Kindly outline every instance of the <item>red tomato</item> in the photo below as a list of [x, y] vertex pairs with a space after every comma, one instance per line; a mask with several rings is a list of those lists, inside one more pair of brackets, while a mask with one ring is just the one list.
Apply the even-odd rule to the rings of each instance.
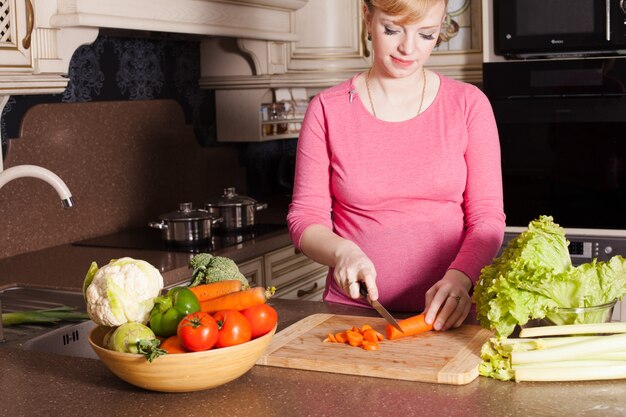
[[177, 334], [183, 347], [191, 351], [202, 351], [210, 349], [214, 346], [217, 340], [219, 331], [217, 323], [211, 315], [205, 312], [194, 312], [184, 317], [177, 326]]
[[252, 337], [253, 339], [268, 333], [273, 329], [276, 324], [278, 319], [276, 310], [267, 304], [261, 304], [259, 305], [242, 310], [241, 313], [249, 320], [252, 330]]
[[219, 348], [237, 345], [251, 340], [251, 326], [245, 316], [238, 311], [234, 310], [222, 310], [213, 314], [213, 318], [217, 321], [219, 329], [218, 339], [215, 346]]

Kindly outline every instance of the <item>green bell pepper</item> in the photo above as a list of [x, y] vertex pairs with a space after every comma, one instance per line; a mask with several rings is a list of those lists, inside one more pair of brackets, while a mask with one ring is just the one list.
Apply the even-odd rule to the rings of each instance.
[[176, 287], [171, 289], [163, 296], [159, 296], [154, 299], [155, 305], [150, 313], [150, 327], [157, 336], [168, 337], [176, 334], [179, 322], [188, 314], [195, 312], [200, 311], [200, 305], [194, 293], [186, 287]]

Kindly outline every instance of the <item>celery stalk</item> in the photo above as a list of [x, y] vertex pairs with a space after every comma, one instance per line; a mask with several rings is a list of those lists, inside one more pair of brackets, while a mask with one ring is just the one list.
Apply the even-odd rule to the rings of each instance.
[[548, 348], [529, 351], [511, 352], [511, 363], [514, 365], [525, 363], [544, 362], [555, 362], [580, 358], [584, 357], [588, 358], [593, 357], [597, 354], [601, 354], [609, 352], [617, 352], [626, 350], [626, 334], [617, 334], [613, 335], [592, 337], [586, 340], [565, 345]]
[[556, 336], [580, 334], [603, 334], [626, 333], [626, 322], [611, 322], [607, 323], [576, 324], [555, 326], [547, 326], [527, 328], [522, 329], [520, 333], [520, 338], [524, 338], [548, 336]]
[[626, 360], [600, 360], [595, 358], [588, 360], [576, 360], [553, 362], [548, 364], [544, 363], [530, 363], [515, 365], [511, 368], [516, 371], [520, 369], [534, 369], [557, 368], [575, 368], [592, 367], [615, 366], [626, 366]]
[[54, 324], [63, 321], [80, 321], [90, 319], [85, 313], [75, 311], [74, 307], [65, 306], [61, 306], [56, 308], [41, 310], [20, 311], [14, 312], [2, 313], [2, 321], [4, 326], [8, 326], [22, 324], [44, 324], [49, 323]]
[[534, 349], [542, 349], [574, 343], [586, 340], [597, 336], [564, 336], [560, 337], [538, 338], [509, 338], [500, 340], [500, 344], [504, 349], [509, 351], [518, 350], [528, 350], [527, 348], [521, 349], [519, 347], [526, 347]]
[[626, 365], [622, 365], [617, 366], [613, 365], [596, 367], [592, 366], [562, 367], [557, 367], [553, 366], [525, 368], [521, 367], [515, 369], [515, 382], [526, 381], [576, 381], [597, 380], [620, 379], [626, 378]]

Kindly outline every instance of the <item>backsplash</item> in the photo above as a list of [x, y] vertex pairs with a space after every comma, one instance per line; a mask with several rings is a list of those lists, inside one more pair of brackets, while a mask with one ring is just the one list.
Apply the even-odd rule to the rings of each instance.
[[75, 200], [75, 207], [63, 210], [58, 195], [46, 182], [30, 178], [18, 179], [7, 184], [1, 189], [0, 208], [0, 258], [107, 234], [130, 228], [148, 227], [148, 222], [157, 221], [159, 216], [177, 209], [180, 202], [193, 202], [198, 208], [212, 198], [220, 195], [225, 187], [234, 186], [245, 192], [245, 169], [241, 167], [236, 149], [229, 147], [200, 147], [197, 143], [192, 127], [186, 123], [181, 107], [173, 100], [126, 101], [81, 103], [52, 103], [33, 106], [24, 116], [19, 139], [11, 142], [6, 167], [24, 164], [35, 164], [50, 169], [64, 180]]

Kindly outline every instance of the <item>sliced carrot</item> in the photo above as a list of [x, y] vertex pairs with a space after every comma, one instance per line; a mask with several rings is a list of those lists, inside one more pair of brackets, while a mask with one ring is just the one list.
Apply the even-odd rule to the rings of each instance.
[[199, 302], [207, 301], [213, 299], [235, 292], [242, 290], [243, 283], [238, 280], [225, 280], [206, 284], [202, 284], [192, 287], [188, 287], [196, 296]]
[[335, 334], [335, 338], [338, 343], [347, 343], [348, 341], [347, 337], [346, 332], [340, 332]]
[[327, 338], [323, 341], [326, 342], [330, 342], [337, 343], [337, 339], [335, 337], [332, 333], [328, 333]]
[[218, 297], [210, 300], [204, 301], [200, 303], [201, 311], [210, 313], [211, 314], [221, 310], [241, 310], [265, 303], [275, 292], [275, 288], [271, 287], [266, 289], [262, 287], [256, 287], [245, 290], [235, 292]]
[[366, 329], [366, 330], [362, 332], [363, 337], [365, 341], [372, 342], [378, 342], [378, 338], [375, 331], [374, 330], [370, 328], [371, 329]]
[[369, 351], [377, 350], [379, 349], [379, 345], [377, 342], [373, 342], [365, 340], [364, 340], [361, 347], [366, 350], [371, 350]]
[[345, 343], [355, 347], [361, 347], [366, 350], [378, 350], [380, 341], [384, 340], [384, 336], [379, 332], [374, 329], [369, 324], [365, 324], [360, 327], [355, 326], [342, 332], [334, 333], [336, 334], [329, 333], [324, 341], [325, 342], [330, 342], [334, 341], [338, 343]]
[[401, 332], [391, 325], [389, 323], [386, 327], [386, 333], [387, 339], [392, 340], [404, 337], [416, 335], [424, 332], [432, 330], [433, 326], [426, 323], [424, 313], [418, 315], [410, 317], [406, 319], [398, 321], [400, 326], [404, 332]]
[[359, 346], [362, 344], [363, 340], [363, 335], [359, 332], [350, 330], [345, 332], [348, 340], [348, 343], [352, 346]]

